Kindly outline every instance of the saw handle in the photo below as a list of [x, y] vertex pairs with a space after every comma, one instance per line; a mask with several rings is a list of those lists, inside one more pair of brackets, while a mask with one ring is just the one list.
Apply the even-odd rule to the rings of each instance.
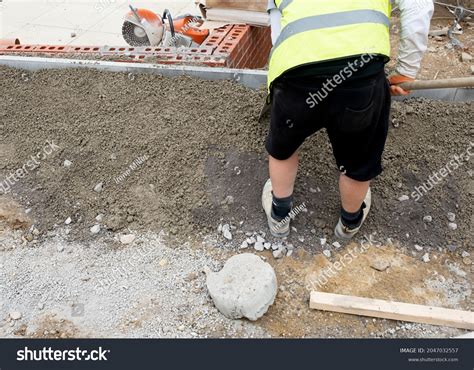
[[142, 20], [141, 18], [138, 14], [137, 9], [135, 8], [131, 5], [129, 5], [129, 7], [134, 15], [136, 19], [140, 24]]
[[169, 24], [170, 28], [170, 30], [173, 40], [175, 39], [175, 30], [172, 15], [171, 17], [171, 12], [167, 9], [165, 9], [163, 13], [163, 19], [168, 19]]

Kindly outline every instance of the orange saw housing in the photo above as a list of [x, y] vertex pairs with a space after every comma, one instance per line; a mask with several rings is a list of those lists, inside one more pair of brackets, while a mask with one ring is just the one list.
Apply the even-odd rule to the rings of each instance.
[[196, 21], [197, 18], [192, 16], [186, 16], [186, 17], [173, 21], [173, 26], [174, 24], [175, 31], [183, 34], [193, 39], [194, 42], [198, 44], [202, 44], [209, 34], [209, 29], [203, 29], [190, 25], [194, 22], [198, 22], [202, 23], [201, 20]]
[[[198, 44], [202, 44], [209, 34], [209, 29], [202, 29], [191, 24], [193, 23], [202, 23], [201, 19], [191, 16], [187, 16], [173, 21], [175, 32], [180, 33], [191, 38], [194, 42]], [[136, 9], [137, 14], [142, 18], [146, 19], [151, 25], [158, 27], [162, 26], [164, 22], [161, 17], [152, 11], [145, 9]], [[126, 15], [133, 15], [132, 10]]]

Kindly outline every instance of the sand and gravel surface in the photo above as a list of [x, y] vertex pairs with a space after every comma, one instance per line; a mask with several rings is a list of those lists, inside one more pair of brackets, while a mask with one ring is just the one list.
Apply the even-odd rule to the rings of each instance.
[[[363, 240], [372, 240], [371, 247], [321, 288], [326, 291], [471, 310], [473, 224], [472, 201], [474, 186], [472, 161], [466, 157], [474, 137], [474, 107], [472, 103], [445, 103], [417, 100], [395, 103], [385, 158], [385, 173], [373, 184], [374, 206], [360, 239], [349, 245], [333, 244], [332, 229], [338, 217], [337, 171], [325, 132], [315, 135], [301, 150], [302, 162], [295, 195], [296, 206], [304, 203], [307, 209], [296, 217], [291, 237], [282, 243], [285, 258], [274, 259], [271, 249], [257, 253], [251, 243], [245, 251], [254, 251], [271, 263], [276, 271], [280, 289], [276, 301], [265, 317], [255, 323], [227, 320], [218, 313], [208, 296], [202, 271], [205, 266], [217, 271], [230, 256], [241, 252], [242, 242], [258, 235], [273, 246], [279, 242], [266, 235], [265, 219], [260, 208], [260, 191], [267, 177], [264, 143], [268, 122], [256, 122], [265, 94], [228, 82], [213, 82], [183, 77], [175, 78], [147, 75], [112, 74], [88, 70], [41, 71], [36, 73], [0, 68], [0, 180], [21, 168], [24, 172], [0, 198], [0, 336], [105, 336], [262, 337], [266, 336], [375, 337], [449, 336], [463, 333], [459, 330], [310, 311], [308, 307], [308, 282]], [[458, 156], [458, 167], [443, 177], [417, 202], [412, 193]], [[372, 266], [381, 260], [390, 267], [380, 272]], [[222, 236], [222, 226], [230, 231], [232, 239]]]

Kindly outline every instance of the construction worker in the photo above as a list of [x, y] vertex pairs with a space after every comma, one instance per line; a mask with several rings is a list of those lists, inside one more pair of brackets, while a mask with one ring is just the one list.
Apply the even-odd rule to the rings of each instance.
[[327, 131], [340, 174], [339, 187], [341, 202], [341, 214], [335, 229], [336, 238], [350, 239], [359, 231], [369, 212], [371, 205], [370, 182], [382, 172], [381, 160], [387, 136], [391, 96], [409, 94], [396, 84], [414, 80], [420, 67], [422, 57], [427, 48], [429, 27], [434, 8], [433, 0], [393, 0], [394, 5], [399, 7], [401, 15], [400, 45], [395, 73], [387, 80], [383, 67], [390, 57], [390, 19], [392, 3], [387, 0], [269, 0], [273, 47], [270, 59], [268, 83], [272, 103], [270, 128], [266, 143], [269, 159], [270, 178], [263, 188], [262, 205], [266, 214], [271, 234], [277, 237], [284, 237], [289, 235], [294, 186], [298, 168], [298, 149], [307, 138], [324, 127]]

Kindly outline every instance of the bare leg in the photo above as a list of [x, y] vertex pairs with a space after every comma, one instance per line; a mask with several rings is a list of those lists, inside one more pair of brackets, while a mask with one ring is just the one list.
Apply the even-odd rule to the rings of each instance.
[[274, 195], [278, 198], [285, 198], [290, 196], [293, 194], [294, 186], [298, 169], [299, 157], [296, 151], [289, 159], [285, 160], [278, 160], [269, 155], [269, 166], [270, 176], [272, 183], [272, 187]]
[[346, 176], [341, 174], [339, 182], [339, 186], [341, 198], [342, 207], [346, 212], [353, 213], [358, 212], [367, 194], [370, 185], [370, 181], [362, 182], [354, 180]]

